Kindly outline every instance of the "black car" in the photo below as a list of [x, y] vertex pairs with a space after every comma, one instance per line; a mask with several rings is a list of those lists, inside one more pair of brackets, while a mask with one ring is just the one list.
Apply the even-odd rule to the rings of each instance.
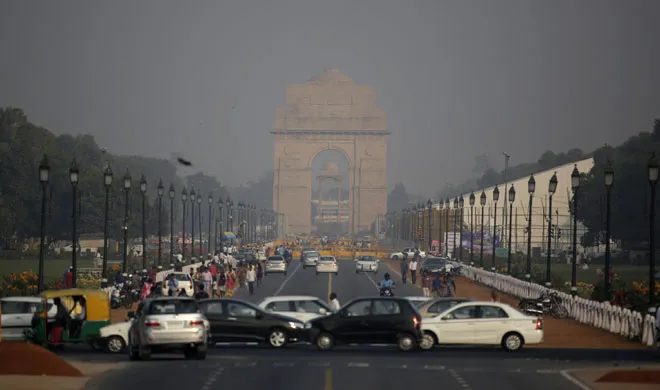
[[282, 347], [289, 343], [307, 340], [307, 332], [303, 323], [295, 319], [267, 312], [248, 302], [236, 299], [205, 299], [198, 302], [201, 311], [206, 317], [210, 325], [209, 339], [210, 343], [221, 342], [265, 342], [276, 348]]
[[444, 275], [446, 272], [446, 263], [447, 259], [442, 258], [438, 257], [427, 257], [423, 262], [420, 268], [420, 274], [426, 272], [430, 275]]
[[422, 337], [421, 326], [421, 316], [407, 299], [388, 297], [375, 297], [373, 298], [360, 298], [352, 301], [336, 313], [315, 319], [305, 325], [309, 330], [309, 341], [322, 350], [332, 349], [333, 345], [354, 343], [361, 344], [379, 343], [396, 344], [402, 351], [409, 351], [417, 348]]

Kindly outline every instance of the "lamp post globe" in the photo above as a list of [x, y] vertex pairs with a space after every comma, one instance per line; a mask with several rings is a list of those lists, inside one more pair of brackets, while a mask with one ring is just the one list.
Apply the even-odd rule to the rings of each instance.
[[127, 168], [123, 181], [123, 186], [124, 190], [130, 190], [130, 189], [132, 185], [132, 179], [128, 170]]
[[78, 169], [76, 160], [75, 157], [72, 161], [72, 162], [71, 166], [69, 170], [69, 175], [70, 181], [73, 186], [77, 186], [79, 179], [79, 169]]
[[528, 192], [531, 196], [532, 195], [535, 193], [536, 184], [535, 179], [533, 175], [531, 175], [528, 181]]
[[509, 190], [508, 195], [509, 199], [508, 199], [511, 204], [513, 204], [515, 200], [516, 192], [514, 187], [513, 184]]
[[190, 198], [192, 203], [193, 201], [193, 204], [196, 200], [196, 193], [194, 189], [195, 188], [193, 188], [190, 193]]
[[614, 172], [611, 161], [608, 161], [606, 166], [604, 170], [604, 183], [607, 188], [608, 188], [612, 187], [614, 179]]
[[459, 208], [461, 208], [461, 210], [464, 206], [464, 197], [461, 195], [459, 199]]
[[480, 197], [480, 203], [482, 207], [486, 205], [487, 199], [487, 197], [484, 191], [482, 191], [482, 193]]
[[496, 204], [498, 202], [500, 193], [498, 186], [496, 185], [493, 191], [493, 200]]
[[175, 197], [175, 189], [172, 183], [169, 188], [169, 197], [172, 201]]
[[47, 155], [44, 154], [39, 166], [39, 179], [41, 183], [48, 183], [49, 181], [49, 177], [50, 167]]
[[653, 152], [648, 162], [648, 167], [647, 165], [648, 173], [648, 179], [651, 184], [653, 184], [657, 183], [658, 179], [659, 169], [659, 165], [655, 152]]
[[549, 187], [548, 191], [550, 195], [552, 195], [556, 192], [558, 181], [556, 173], [556, 171], [551, 178], [549, 182]]
[[188, 197], [187, 190], [185, 186], [182, 190], [181, 194], [181, 198], [183, 202], [187, 201]]
[[147, 183], [146, 178], [142, 174], [140, 181], [140, 191], [142, 194], [146, 194], [147, 190]]
[[111, 166], [107, 166], [104, 172], [104, 184], [106, 188], [110, 187], [112, 185], [113, 179], [113, 173], [110, 167]]
[[428, 208], [431, 209], [432, 207], [432, 203], [431, 199], [428, 199], [427, 204]]
[[475, 196], [473, 192], [472, 192], [469, 197], [469, 204], [471, 207], [475, 205]]
[[577, 164], [575, 164], [574, 168], [571, 174], [571, 186], [573, 191], [576, 191], [580, 186], [580, 182], [581, 176], [580, 178], [580, 173], [577, 168]]

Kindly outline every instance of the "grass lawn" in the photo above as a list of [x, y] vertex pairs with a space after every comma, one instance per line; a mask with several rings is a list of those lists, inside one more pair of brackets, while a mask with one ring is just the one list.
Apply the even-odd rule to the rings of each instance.
[[[612, 268], [619, 278], [627, 283], [644, 281], [648, 281], [649, 268], [644, 266], [618, 265], [616, 266], [612, 266]], [[577, 272], [577, 280], [580, 281], [590, 283], [594, 282], [598, 279], [596, 271], [604, 267], [605, 266], [597, 263], [596, 265], [591, 265], [589, 270], [583, 270], [578, 267]], [[564, 280], [571, 281], [572, 269], [570, 264], [552, 264], [551, 272], [558, 275]]]
[[[38, 259], [30, 259], [14, 260], [10, 259], [8, 260], [0, 260], [0, 276], [3, 277], [8, 275], [11, 273], [20, 273], [24, 271], [32, 270], [34, 273], [38, 272], [39, 264]], [[67, 258], [65, 259], [49, 259], [44, 262], [45, 274], [45, 281], [50, 281], [58, 279], [63, 275], [65, 271], [71, 264], [71, 258]], [[89, 268], [93, 267], [93, 260], [85, 259], [78, 259], [78, 267], [83, 268]], [[108, 263], [110, 266], [114, 264], [120, 264], [121, 260], [116, 260], [110, 259]]]

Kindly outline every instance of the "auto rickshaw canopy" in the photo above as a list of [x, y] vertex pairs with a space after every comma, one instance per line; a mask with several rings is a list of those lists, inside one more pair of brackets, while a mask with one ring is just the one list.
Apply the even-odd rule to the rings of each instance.
[[[79, 305], [74, 305], [74, 297], [83, 296], [86, 301], [86, 321], [110, 321], [111, 317], [109, 296], [104, 290], [84, 289], [65, 289], [63, 290], [51, 290], [41, 293], [41, 297], [45, 300], [57, 298], [60, 298], [65, 307], [70, 310], [75, 307], [74, 313], [79, 314], [81, 309]], [[48, 305], [43, 305], [46, 312]]]

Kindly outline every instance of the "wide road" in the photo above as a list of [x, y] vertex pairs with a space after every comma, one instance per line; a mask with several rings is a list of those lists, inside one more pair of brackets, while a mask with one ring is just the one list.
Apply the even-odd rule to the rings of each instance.
[[[561, 374], [561, 370], [600, 365], [623, 364], [622, 360], [641, 362], [653, 359], [652, 355], [643, 351], [571, 350], [526, 349], [517, 353], [507, 353], [497, 348], [438, 348], [434, 351], [403, 353], [390, 346], [339, 347], [333, 351], [321, 352], [308, 345], [293, 345], [279, 351], [263, 346], [233, 346], [219, 345], [211, 349], [206, 361], [187, 361], [178, 355], [154, 356], [152, 361], [127, 363], [121, 372], [110, 372], [90, 381], [87, 388], [91, 390], [142, 390], [146, 386], [161, 390], [177, 389], [200, 390], [227, 388], [239, 388], [273, 390], [308, 390], [312, 389], [335, 390], [393, 389], [441, 387], [445, 389], [478, 390], [491, 390], [495, 387], [510, 389], [580, 389]], [[267, 275], [263, 285], [251, 296], [243, 286], [235, 296], [255, 302], [272, 295], [313, 295], [326, 299], [331, 291], [336, 292], [342, 305], [359, 296], [377, 295], [377, 284], [387, 270], [384, 262], [378, 275], [355, 274], [353, 261], [340, 261], [340, 275], [316, 274], [313, 268], [303, 269], [298, 261], [292, 262], [288, 275]], [[127, 356], [70, 352], [61, 353], [71, 360], [98, 361], [102, 360], [127, 361]], [[411, 285], [402, 285], [395, 274], [391, 273], [398, 283], [397, 296], [420, 295], [419, 289]]]

